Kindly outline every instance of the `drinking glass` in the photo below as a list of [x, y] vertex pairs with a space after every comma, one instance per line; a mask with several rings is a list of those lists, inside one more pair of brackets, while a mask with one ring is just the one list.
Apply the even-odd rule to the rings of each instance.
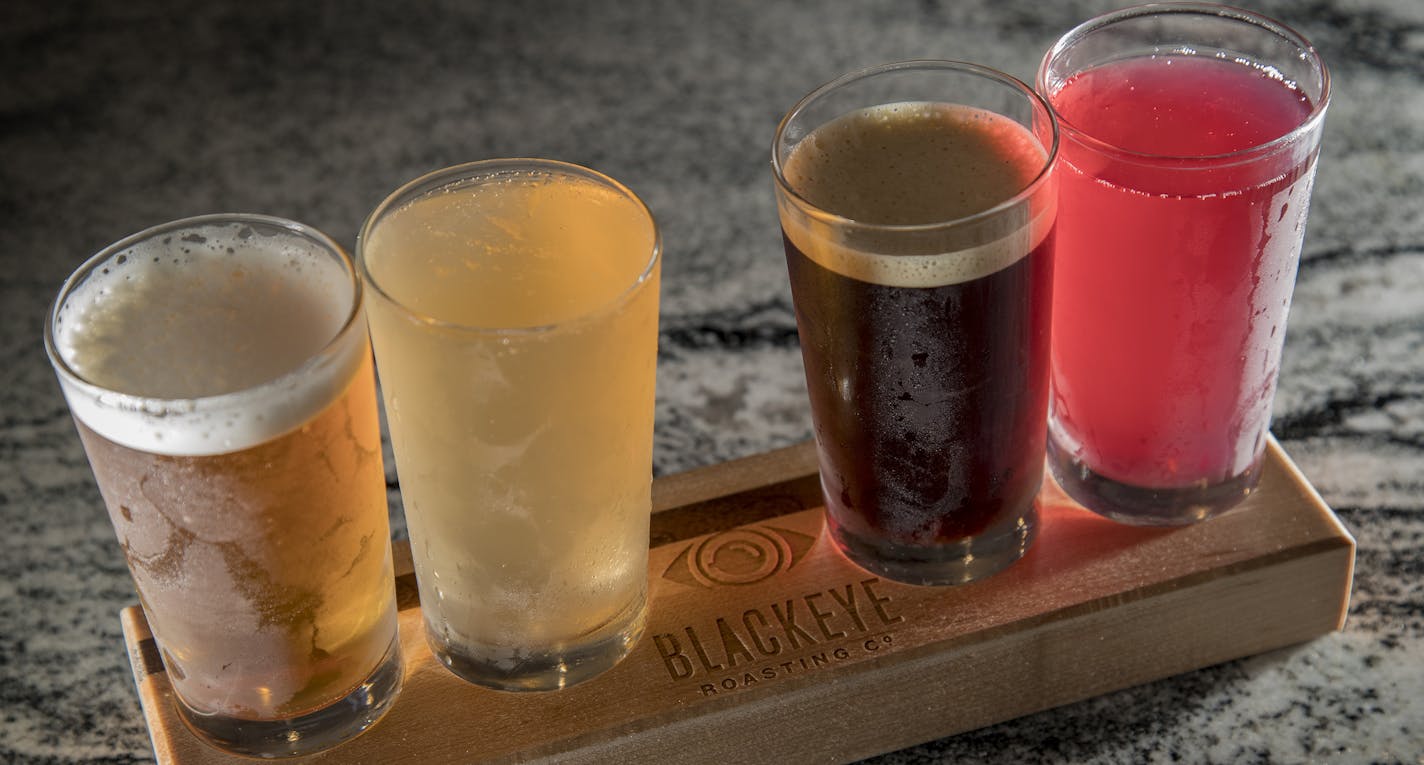
[[1048, 106], [1028, 86], [1001, 72], [960, 62], [913, 61], [884, 65], [846, 75], [815, 90], [792, 108], [777, 128], [773, 149], [775, 188], [812, 412], [830, 536], [851, 560], [873, 573], [915, 584], [960, 583], [987, 576], [1020, 559], [1034, 538], [1043, 470], [1054, 222], [1056, 125]]
[[504, 159], [465, 164], [431, 173], [398, 189], [369, 216], [358, 241], [359, 262], [373, 296], [370, 323], [407, 517], [429, 646], [446, 667], [471, 682], [506, 690], [550, 690], [584, 680], [612, 666], [630, 650], [645, 625], [651, 493], [651, 460], [657, 339], [660, 238], [650, 212], [628, 188], [590, 169], [548, 160]]
[[66, 397], [170, 680], [182, 719], [204, 740], [229, 751], [261, 757], [307, 754], [336, 744], [369, 727], [389, 708], [401, 685], [393, 573], [375, 387], [359, 277], [339, 245], [303, 224], [259, 215], [213, 215], [175, 221], [142, 231], [100, 251], [69, 278], [52, 307], [45, 333], [46, 350]]
[[1037, 86], [1058, 112], [1063, 135], [1060, 157], [1060, 207], [1053, 329], [1049, 464], [1067, 494], [1098, 513], [1134, 525], [1180, 525], [1212, 517], [1242, 502], [1259, 480], [1330, 85], [1327, 70], [1313, 46], [1288, 27], [1254, 13], [1217, 5], [1169, 4], [1128, 8], [1092, 20], [1069, 32], [1045, 55]]

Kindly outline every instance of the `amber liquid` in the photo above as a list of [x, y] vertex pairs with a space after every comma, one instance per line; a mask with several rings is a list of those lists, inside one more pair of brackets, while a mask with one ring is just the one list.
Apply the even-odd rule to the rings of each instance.
[[77, 421], [78, 429], [176, 693], [193, 712], [254, 720], [291, 719], [343, 698], [366, 680], [392, 647], [395, 613], [386, 500], [371, 362], [365, 358], [345, 391], [316, 416], [297, 429], [249, 449], [209, 457], [151, 455], [115, 444]]

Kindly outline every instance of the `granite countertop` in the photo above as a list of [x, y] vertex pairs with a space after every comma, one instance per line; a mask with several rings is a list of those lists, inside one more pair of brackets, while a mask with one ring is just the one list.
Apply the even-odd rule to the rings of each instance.
[[[772, 130], [784, 110], [812, 87], [850, 69], [899, 58], [966, 58], [1030, 79], [1042, 51], [1067, 28], [1118, 3], [1095, 0], [959, 0], [948, 2], [709, 2], [526, 3], [21, 2], [0, 14], [0, 401], [0, 762], [127, 763], [152, 761], [116, 613], [136, 596], [41, 344], [42, 314], [64, 277], [89, 254], [128, 233], [169, 219], [223, 210], [272, 213], [310, 223], [350, 246], [365, 215], [396, 185], [432, 169], [481, 157], [542, 156], [586, 164], [624, 181], [646, 200], [661, 223], [666, 248], [654, 469], [663, 475], [808, 439], [811, 428], [772, 195], [768, 159]], [[1424, 5], [1415, 0], [1248, 0], [1244, 4], [1285, 20], [1315, 41], [1332, 67], [1335, 85], [1277, 400], [1275, 433], [1359, 542], [1353, 601], [1345, 629], [1303, 645], [1178, 676], [877, 758], [874, 762], [1424, 762]], [[397, 494], [392, 519], [403, 530]]]

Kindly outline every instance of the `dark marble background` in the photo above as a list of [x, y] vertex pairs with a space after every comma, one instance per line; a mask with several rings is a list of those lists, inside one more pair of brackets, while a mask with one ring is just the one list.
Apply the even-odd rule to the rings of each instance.
[[[538, 155], [590, 165], [624, 181], [646, 199], [661, 223], [666, 244], [655, 458], [659, 475], [786, 445], [811, 433], [771, 191], [768, 142], [780, 114], [810, 88], [847, 70], [890, 60], [922, 57], [970, 59], [1030, 79], [1043, 49], [1072, 25], [1119, 4], [1092, 0], [1003, 0], [828, 2], [82, 2], [0, 3], [0, 576], [0, 761], [32, 763], [134, 763], [152, 758], [122, 644], [117, 612], [136, 598], [40, 342], [43, 312], [64, 277], [90, 253], [128, 233], [168, 219], [219, 211], [266, 212], [309, 222], [350, 246], [366, 213], [401, 182], [435, 168], [477, 158]], [[1360, 541], [1354, 599], [1345, 631], [1293, 648], [1192, 673], [884, 756], [880, 763], [1424, 762], [1424, 3], [1414, 0], [1265, 0], [1245, 4], [1293, 24], [1316, 42], [1334, 70], [1335, 85], [1276, 407], [1278, 437]]]

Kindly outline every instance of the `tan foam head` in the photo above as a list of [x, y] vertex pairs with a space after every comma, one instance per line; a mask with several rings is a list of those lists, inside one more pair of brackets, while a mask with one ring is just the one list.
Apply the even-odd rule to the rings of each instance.
[[905, 233], [899, 227], [946, 228], [1009, 201], [1029, 187], [1041, 173], [1047, 154], [1030, 131], [1011, 119], [976, 108], [941, 103], [911, 102], [888, 104], [854, 112], [816, 129], [794, 148], [782, 171], [789, 186], [814, 207], [850, 222], [857, 233], [854, 243], [846, 240], [835, 221], [822, 224], [806, 216], [782, 215], [788, 236], [802, 252], [825, 267], [852, 278], [885, 285], [918, 287], [941, 286], [975, 279], [1011, 265], [1042, 241], [1053, 221], [1052, 204], [1035, 204], [1019, 224], [988, 240], [925, 254], [899, 254], [891, 242]]

